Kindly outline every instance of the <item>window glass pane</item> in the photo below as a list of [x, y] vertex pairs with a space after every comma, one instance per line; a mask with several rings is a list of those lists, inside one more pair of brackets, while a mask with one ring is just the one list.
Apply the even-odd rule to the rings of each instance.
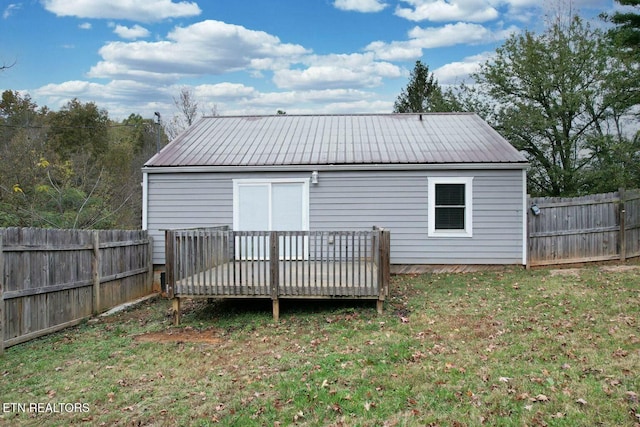
[[445, 208], [441, 207], [435, 207], [435, 230], [465, 230], [465, 207], [457, 208], [453, 208], [449, 207]]
[[303, 195], [304, 183], [272, 183], [272, 226], [271, 230], [303, 230]]
[[436, 184], [435, 188], [436, 192], [435, 202], [436, 206], [465, 206], [465, 184]]
[[262, 184], [244, 184], [238, 186], [238, 195], [239, 199], [238, 204], [239, 209], [238, 218], [238, 230], [256, 231], [265, 230], [269, 230], [269, 189], [268, 185]]

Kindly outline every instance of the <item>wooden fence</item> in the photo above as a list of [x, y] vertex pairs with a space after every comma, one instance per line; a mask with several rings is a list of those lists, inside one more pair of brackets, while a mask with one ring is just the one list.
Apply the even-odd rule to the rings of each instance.
[[153, 270], [151, 254], [152, 243], [146, 231], [103, 230], [99, 231], [36, 229], [28, 228], [0, 228], [0, 354], [7, 347], [77, 324], [88, 317], [99, 313], [121, 304], [152, 293], [152, 278]]
[[609, 260], [623, 260], [627, 258], [640, 256], [640, 190], [621, 190], [617, 192], [570, 198], [562, 198], [550, 197], [529, 199], [528, 226], [528, 258], [530, 266], [574, 263]]

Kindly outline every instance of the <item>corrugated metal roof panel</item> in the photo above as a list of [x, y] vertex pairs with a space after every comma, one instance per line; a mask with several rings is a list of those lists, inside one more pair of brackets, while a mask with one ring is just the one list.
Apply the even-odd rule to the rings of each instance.
[[147, 162], [145, 166], [259, 166], [345, 164], [422, 164], [445, 163], [525, 163], [527, 159], [477, 115], [468, 113], [417, 114], [319, 115], [298, 116], [294, 115], [222, 117], [204, 117], [183, 133]]

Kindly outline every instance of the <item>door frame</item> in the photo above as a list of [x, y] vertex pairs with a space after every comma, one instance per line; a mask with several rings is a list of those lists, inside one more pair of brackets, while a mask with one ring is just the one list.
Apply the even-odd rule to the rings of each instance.
[[[295, 231], [309, 231], [309, 190], [310, 178], [239, 178], [233, 180], [233, 230], [237, 232], [239, 225], [240, 204], [239, 195], [241, 186], [246, 185], [264, 185], [268, 187], [268, 230], [257, 230], [260, 231], [283, 231], [281, 230], [273, 230], [272, 225], [273, 221], [272, 216], [273, 209], [272, 208], [272, 185], [281, 183], [288, 184], [302, 184], [302, 230]], [[303, 258], [308, 259], [308, 239], [305, 237], [303, 244]]]

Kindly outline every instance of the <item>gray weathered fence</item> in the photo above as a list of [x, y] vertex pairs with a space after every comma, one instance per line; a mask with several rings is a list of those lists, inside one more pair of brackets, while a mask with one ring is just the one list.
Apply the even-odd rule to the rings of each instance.
[[611, 260], [623, 260], [630, 257], [640, 256], [640, 190], [620, 190], [617, 192], [570, 198], [549, 197], [529, 199], [529, 206], [536, 206], [539, 210], [537, 216], [532, 208], [528, 214], [528, 225], [529, 265], [533, 266]]
[[151, 243], [146, 231], [105, 230], [99, 231], [40, 229], [25, 228], [0, 229], [0, 353], [7, 347], [77, 324], [88, 317], [107, 310], [118, 305], [152, 293], [152, 278]]

